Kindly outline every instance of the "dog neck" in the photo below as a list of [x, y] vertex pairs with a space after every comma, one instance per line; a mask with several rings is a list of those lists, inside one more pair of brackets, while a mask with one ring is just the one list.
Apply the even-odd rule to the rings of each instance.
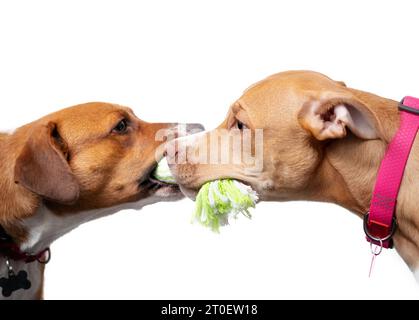
[[[325, 149], [324, 158], [320, 165], [317, 178], [313, 180], [316, 185], [317, 191], [311, 194], [311, 198], [315, 200], [333, 202], [346, 208], [361, 217], [368, 211], [379, 167], [384, 156], [388, 144], [397, 131], [399, 124], [399, 116], [396, 101], [389, 100], [362, 93], [364, 101], [368, 101], [369, 107], [376, 115], [380, 124], [382, 133], [380, 139], [374, 140], [361, 140], [352, 135], [344, 139], [332, 141]], [[413, 271], [419, 270], [419, 216], [417, 212], [416, 193], [419, 188], [419, 180], [415, 178], [419, 161], [419, 143], [415, 142], [411, 151], [408, 163], [406, 167], [397, 202], [396, 215], [398, 223], [398, 230], [394, 238], [395, 248]]]
[[[156, 199], [150, 198], [134, 203], [129, 203], [108, 208], [100, 209], [88, 210], [80, 212], [57, 212], [49, 208], [45, 204], [41, 204], [34, 214], [22, 220], [19, 226], [24, 232], [25, 236], [23, 241], [17, 242], [20, 247], [21, 251], [31, 254], [39, 252], [48, 247], [57, 239], [84, 223], [99, 218], [109, 215], [121, 210], [130, 209], [140, 210], [145, 205], [153, 203]], [[14, 293], [10, 299], [41, 299], [42, 295], [44, 266], [37, 262], [27, 264], [21, 261], [11, 261], [12, 266], [16, 272], [23, 270], [28, 273], [28, 277], [32, 283], [32, 287], [28, 290], [19, 290]], [[0, 277], [7, 276], [6, 260], [0, 256]]]
[[[24, 145], [18, 141], [27, 141], [21, 135], [24, 130], [11, 135], [0, 134], [0, 188], [1, 192], [0, 211], [0, 223], [16, 244], [20, 247], [21, 251], [31, 254], [37, 253], [50, 246], [52, 242], [85, 222], [128, 208], [138, 209], [149, 202], [155, 201], [152, 197], [144, 201], [102, 209], [92, 210], [80, 210], [76, 209], [64, 213], [59, 210], [48, 208], [41, 198], [15, 183], [14, 178], [15, 161]], [[26, 271], [33, 286], [28, 290], [17, 290], [9, 299], [42, 299], [42, 283], [44, 266], [36, 262], [26, 264], [21, 261], [10, 261], [14, 271]], [[6, 259], [0, 256], [0, 278], [7, 275]]]

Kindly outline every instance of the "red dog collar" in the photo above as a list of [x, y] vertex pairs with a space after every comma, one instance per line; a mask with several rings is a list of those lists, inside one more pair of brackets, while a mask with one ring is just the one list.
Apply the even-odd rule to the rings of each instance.
[[374, 189], [370, 206], [370, 211], [364, 216], [364, 230], [367, 236], [367, 241], [380, 247], [376, 255], [380, 253], [382, 248], [392, 248], [393, 244], [392, 238], [396, 230], [397, 225], [396, 222], [395, 212], [399, 190], [408, 158], [419, 127], [419, 99], [411, 97], [405, 97], [399, 105], [400, 115], [400, 127], [388, 147], [379, 169]]
[[37, 261], [40, 263], [45, 264], [49, 262], [51, 257], [50, 249], [48, 247], [37, 254], [31, 255], [21, 251], [19, 247], [7, 233], [0, 224], [0, 255], [12, 260], [19, 261], [23, 261], [26, 263], [31, 263]]

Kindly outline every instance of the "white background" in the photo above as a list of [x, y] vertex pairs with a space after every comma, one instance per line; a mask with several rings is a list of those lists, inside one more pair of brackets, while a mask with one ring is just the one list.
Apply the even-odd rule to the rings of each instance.
[[[11, 129], [66, 106], [89, 101], [109, 101], [131, 106], [141, 118], [151, 121], [202, 122], [210, 129], [222, 121], [230, 104], [251, 84], [273, 73], [293, 69], [310, 69], [322, 72], [351, 86], [397, 100], [408, 94], [419, 96], [418, 1], [205, 1], [39, 1], [0, 1], [0, 129]], [[45, 294], [46, 299], [124, 299], [185, 299], [372, 298], [419, 298], [419, 289], [408, 269], [394, 251], [386, 251], [378, 259], [372, 280], [368, 278], [370, 255], [363, 234], [361, 220], [345, 210], [334, 205], [303, 202], [297, 203], [263, 203], [258, 206], [252, 221], [242, 219], [217, 235], [189, 223], [194, 202], [184, 200], [174, 204], [161, 203], [136, 212], [130, 211], [84, 225], [56, 242], [52, 247], [53, 259], [47, 268]]]

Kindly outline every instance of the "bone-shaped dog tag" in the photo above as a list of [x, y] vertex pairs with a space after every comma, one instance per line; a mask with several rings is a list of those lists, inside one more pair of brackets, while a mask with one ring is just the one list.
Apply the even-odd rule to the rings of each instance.
[[12, 294], [14, 292], [21, 289], [27, 290], [31, 288], [31, 283], [28, 278], [28, 275], [26, 271], [21, 271], [16, 275], [11, 268], [9, 270], [7, 279], [6, 277], [0, 279], [0, 286], [2, 289], [2, 295], [5, 297], [10, 297]]

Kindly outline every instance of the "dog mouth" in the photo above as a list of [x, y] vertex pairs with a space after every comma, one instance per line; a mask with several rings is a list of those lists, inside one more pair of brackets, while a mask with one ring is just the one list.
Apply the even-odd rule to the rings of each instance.
[[221, 180], [228, 179], [237, 181], [249, 187], [253, 188], [252, 184], [249, 182], [242, 179], [233, 178], [229, 177], [223, 177], [221, 178], [213, 179], [206, 181], [202, 183], [197, 187], [192, 188], [188, 186], [180, 184], [179, 187], [180, 191], [188, 198], [193, 201], [196, 201], [196, 198], [200, 190], [204, 184], [217, 180]]
[[165, 198], [176, 196], [180, 196], [183, 197], [183, 195], [178, 184], [164, 182], [153, 177], [153, 173], [157, 167], [158, 163], [154, 163], [147, 171], [146, 175], [140, 180], [139, 185], [139, 189], [143, 191], [145, 190], [151, 194]]

